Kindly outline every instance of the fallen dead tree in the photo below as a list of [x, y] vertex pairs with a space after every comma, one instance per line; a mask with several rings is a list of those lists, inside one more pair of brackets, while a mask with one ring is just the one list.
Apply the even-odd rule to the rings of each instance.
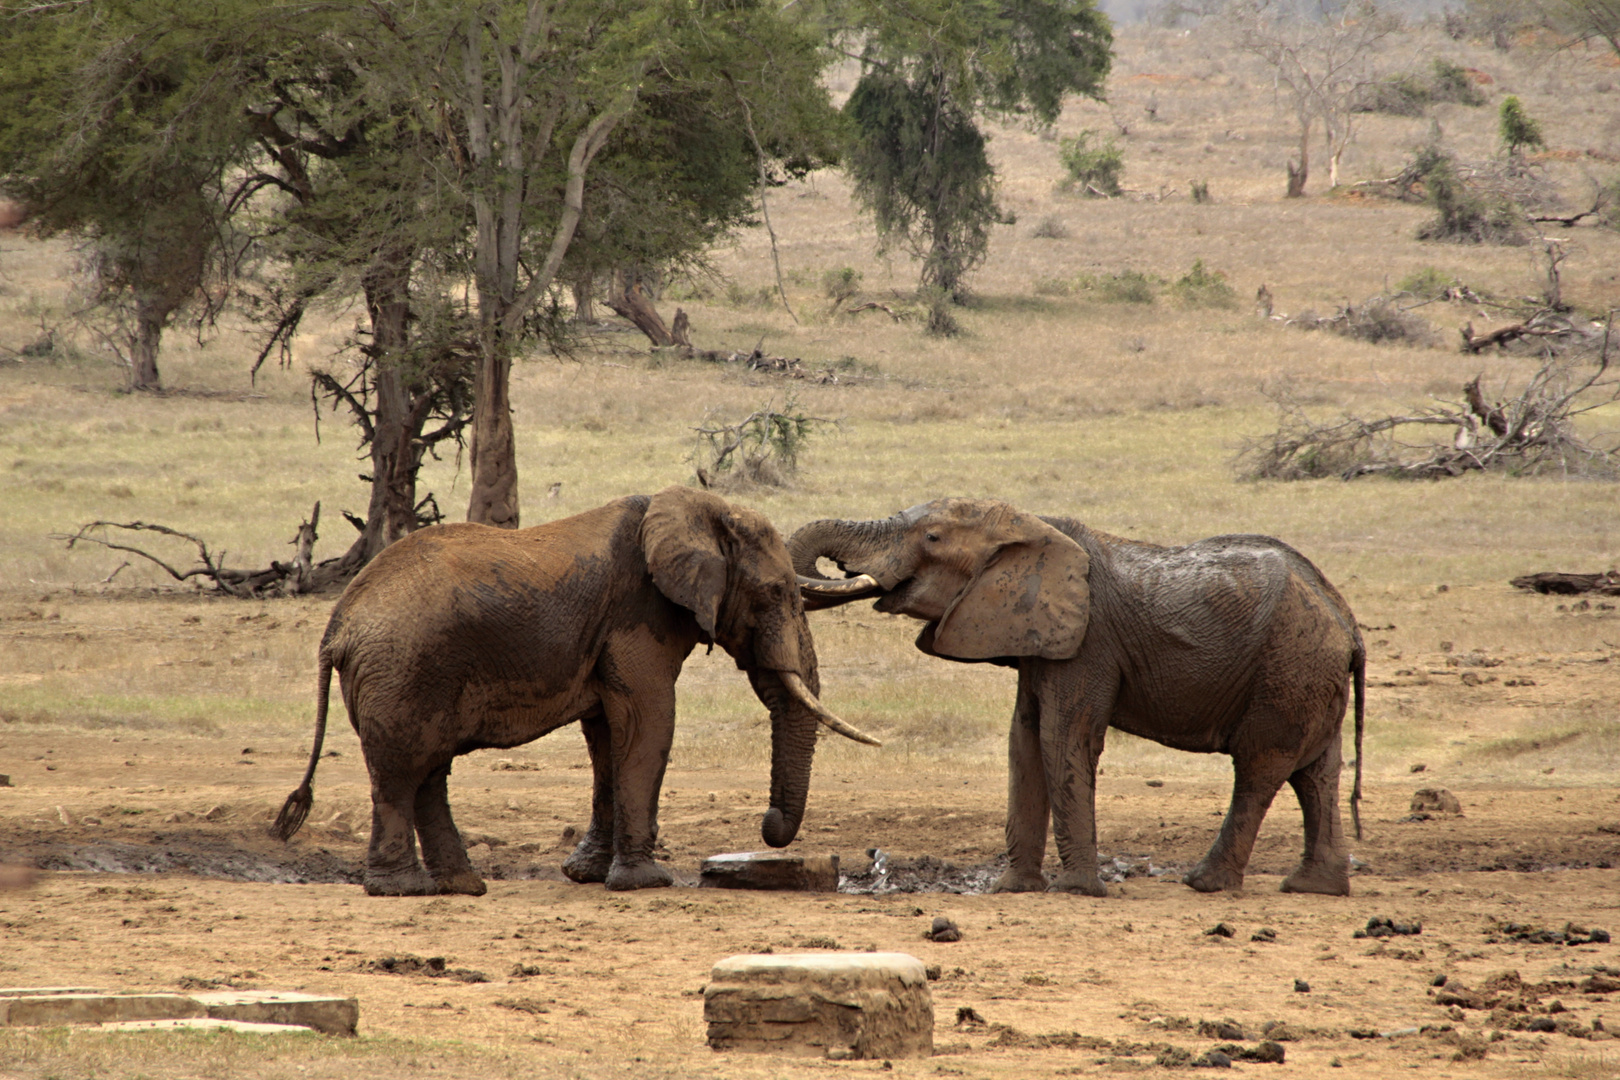
[[[345, 556], [314, 562], [311, 554], [316, 541], [321, 505], [317, 500], [308, 519], [301, 524], [290, 544], [295, 547], [295, 555], [289, 563], [272, 560], [268, 568], [253, 570], [226, 567], [226, 551], [212, 552], [204, 538], [157, 523], [96, 521], [83, 525], [73, 534], [53, 534], [51, 538], [63, 540], [70, 551], [82, 542], [136, 555], [158, 566], [177, 582], [210, 583], [219, 592], [243, 599], [320, 593], [347, 583], [356, 570]], [[195, 547], [197, 565], [182, 570], [147, 549], [112, 539], [123, 534], [150, 534], [186, 541]]]
[[873, 376], [849, 371], [841, 371], [830, 366], [817, 368], [808, 366], [803, 359], [767, 355], [757, 347], [750, 351], [725, 351], [689, 349], [677, 350], [677, 354], [685, 358], [726, 365], [736, 365], [746, 370], [776, 375], [788, 379], [803, 381], [818, 385], [849, 385], [873, 381]]
[[1293, 480], [1337, 476], [1346, 480], [1375, 474], [1426, 480], [1485, 470], [1524, 475], [1551, 473], [1610, 479], [1620, 478], [1620, 445], [1587, 440], [1576, 429], [1576, 417], [1620, 399], [1620, 382], [1606, 376], [1609, 364], [1607, 342], [1595, 371], [1580, 376], [1569, 358], [1546, 361], [1518, 394], [1500, 401], [1487, 402], [1479, 376], [1463, 386], [1463, 401], [1445, 402], [1408, 414], [1369, 419], [1351, 415], [1327, 425], [1311, 419], [1300, 405], [1283, 395], [1272, 395], [1282, 414], [1277, 431], [1249, 441], [1239, 455], [1240, 469], [1247, 478]]
[[1544, 572], [1516, 577], [1509, 582], [1512, 586], [1546, 595], [1575, 595], [1587, 593], [1620, 597], [1620, 571], [1612, 571], [1590, 574], [1555, 572]]

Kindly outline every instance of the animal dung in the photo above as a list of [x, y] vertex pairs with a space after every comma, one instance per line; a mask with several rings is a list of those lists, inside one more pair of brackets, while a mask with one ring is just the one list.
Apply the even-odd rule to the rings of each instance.
[[839, 884], [839, 857], [835, 855], [789, 855], [776, 852], [720, 853], [704, 860], [700, 866], [700, 885], [705, 887], [785, 891], [836, 892]]
[[924, 964], [916, 958], [902, 953], [735, 955], [715, 964], [704, 992], [708, 1044], [714, 1049], [825, 1057], [836, 1060], [932, 1056], [934, 1014]]

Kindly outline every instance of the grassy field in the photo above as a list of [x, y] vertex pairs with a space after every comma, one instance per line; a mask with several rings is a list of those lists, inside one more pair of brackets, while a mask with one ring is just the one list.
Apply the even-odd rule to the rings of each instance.
[[[1296, 141], [1261, 72], [1219, 52], [1196, 31], [1122, 31], [1108, 105], [1075, 102], [1052, 134], [998, 127], [991, 147], [1016, 224], [999, 228], [958, 339], [934, 340], [878, 311], [830, 316], [821, 275], [847, 265], [862, 272], [866, 297], [894, 303], [914, 285], [914, 264], [880, 257], [842, 177], [821, 174], [770, 194], [793, 317], [757, 297], [772, 284], [769, 245], [754, 231], [714, 255], [719, 278], [683, 285], [661, 304], [687, 310], [700, 348], [763, 350], [841, 373], [829, 386], [646, 353], [641, 336], [613, 329], [592, 335], [573, 359], [529, 358], [512, 375], [525, 525], [693, 479], [694, 426], [775, 402], [838, 422], [815, 435], [790, 486], [731, 489], [787, 532], [818, 516], [877, 517], [946, 494], [996, 497], [1123, 535], [1172, 545], [1223, 532], [1273, 533], [1313, 558], [1354, 606], [1371, 646], [1367, 773], [1392, 784], [1422, 761], [1440, 783], [1611, 787], [1620, 758], [1617, 612], [1512, 590], [1508, 578], [1540, 570], [1601, 571], [1620, 564], [1615, 484], [1551, 477], [1468, 476], [1442, 482], [1243, 481], [1234, 458], [1278, 422], [1269, 395], [1285, 390], [1319, 416], [1409, 411], [1481, 374], [1489, 391], [1520, 384], [1538, 362], [1522, 355], [1459, 353], [1457, 329], [1506, 321], [1468, 304], [1431, 304], [1432, 343], [1377, 345], [1292, 329], [1253, 314], [1250, 300], [1264, 283], [1282, 312], [1331, 311], [1429, 268], [1496, 296], [1528, 296], [1541, 287], [1537, 248], [1427, 244], [1413, 238], [1428, 210], [1325, 188], [1325, 166], [1306, 200], [1283, 201], [1283, 161]], [[20, 737], [90, 735], [203, 744], [307, 737], [316, 643], [331, 598], [237, 603], [190, 594], [139, 559], [59, 539], [92, 519], [158, 522], [202, 536], [235, 567], [286, 557], [298, 522], [322, 501], [321, 558], [341, 554], [353, 536], [337, 511], [366, 507], [353, 429], [323, 411], [317, 442], [306, 368], [329, 360], [356, 313], [331, 310], [297, 345], [294, 363], [247, 377], [254, 344], [239, 326], [199, 341], [171, 332], [161, 360], [168, 395], [125, 395], [121, 372], [76, 338], [47, 358], [13, 358], [70, 304], [72, 255], [64, 245], [1, 235], [0, 470], [0, 772]], [[839, 743], [822, 747], [817, 777], [963, 776], [999, 788], [1011, 674], [932, 661], [912, 649], [913, 625], [859, 606], [812, 617], [829, 705], [887, 741], [881, 752]], [[1619, 72], [1609, 56], [1522, 48], [1505, 55], [1425, 31], [1404, 42], [1484, 72], [1489, 106], [1436, 108], [1447, 143], [1469, 158], [1493, 153], [1498, 96], [1517, 93], [1549, 137], [1541, 167], [1573, 208], [1620, 168]], [[677, 767], [759, 769], [765, 760], [759, 705], [722, 655], [694, 656], [682, 681]], [[1101, 202], [1062, 191], [1056, 137], [1124, 124], [1129, 197]], [[1072, 282], [1130, 271], [1174, 281], [1200, 260], [1227, 276], [1237, 299], [1225, 308], [1108, 302]], [[1592, 317], [1620, 304], [1620, 233], [1583, 226], [1566, 232], [1565, 296]], [[1430, 120], [1367, 116], [1344, 164], [1349, 181], [1390, 175], [1430, 133]], [[1111, 774], [1185, 776], [1224, 785], [1227, 761], [1183, 755], [1115, 733], [1104, 763]], [[28, 1076], [101, 1074], [126, 1051], [68, 1037], [13, 1043]], [[421, 484], [454, 521], [464, 514], [468, 471], [450, 456], [423, 468]], [[1458, 685], [1454, 659], [1473, 656], [1533, 679], [1530, 689]], [[124, 1067], [161, 1076], [194, 1059], [140, 1042]], [[230, 1042], [231, 1053], [301, 1075], [301, 1051]], [[559, 735], [526, 751], [543, 763], [582, 763], [580, 740]], [[503, 1073], [486, 1048], [452, 1051], [456, 1074]], [[384, 1041], [355, 1052], [403, 1061], [412, 1045]], [[1584, 419], [1588, 432], [1620, 428], [1620, 407]], [[1612, 1075], [1583, 1058], [1546, 1075]], [[346, 1069], [339, 1051], [320, 1052], [319, 1074]], [[1190, 202], [1191, 180], [1207, 180], [1214, 202]], [[353, 755], [354, 737], [342, 724], [330, 744]], [[1297, 829], [1286, 792], [1272, 816]], [[179, 543], [160, 548], [175, 566], [191, 562]]]

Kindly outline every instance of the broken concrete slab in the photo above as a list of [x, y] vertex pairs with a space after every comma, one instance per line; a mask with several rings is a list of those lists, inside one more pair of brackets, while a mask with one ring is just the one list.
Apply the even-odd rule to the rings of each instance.
[[356, 1032], [359, 1012], [357, 999], [278, 991], [219, 991], [193, 994], [193, 998], [205, 1007], [209, 1018], [256, 1023], [287, 1024], [305, 1027], [327, 1034], [353, 1036]]
[[170, 993], [114, 994], [92, 992], [20, 995], [0, 1000], [0, 1026], [60, 1026], [142, 1020], [202, 1017], [206, 1015], [206, 1007], [187, 995]]
[[839, 860], [838, 855], [791, 855], [773, 852], [720, 853], [705, 860], [700, 864], [700, 885], [707, 887], [791, 891], [831, 892], [838, 890]]
[[250, 1022], [202, 1017], [179, 1019], [132, 1021], [103, 1024], [99, 1030], [124, 1031], [182, 1030], [227, 1030], [246, 1033], [277, 1034], [309, 1032], [310, 1028], [302, 1025]]
[[358, 999], [278, 991], [225, 991], [190, 994], [164, 993], [118, 993], [66, 987], [0, 989], [0, 1026], [61, 1026], [203, 1019], [296, 1026], [328, 1034], [354, 1036], [358, 1021]]
[[734, 1050], [843, 1059], [929, 1056], [932, 1052], [933, 1012], [925, 967], [919, 959], [902, 953], [819, 953], [733, 956], [715, 964], [704, 996], [709, 1045], [717, 1050]]

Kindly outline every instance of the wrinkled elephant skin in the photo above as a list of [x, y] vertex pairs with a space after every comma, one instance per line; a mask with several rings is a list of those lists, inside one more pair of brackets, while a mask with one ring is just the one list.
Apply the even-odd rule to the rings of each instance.
[[1042, 868], [1049, 820], [1063, 865], [1052, 889], [1105, 896], [1096, 858], [1095, 773], [1109, 726], [1185, 751], [1231, 755], [1235, 777], [1232, 801], [1214, 846], [1184, 880], [1200, 892], [1240, 888], [1261, 820], [1284, 781], [1292, 785], [1304, 812], [1304, 856], [1283, 890], [1347, 895], [1349, 880], [1338, 802], [1342, 723], [1353, 685], [1355, 697], [1356, 783], [1351, 802], [1358, 833], [1365, 652], [1353, 612], [1306, 557], [1275, 538], [1253, 535], [1219, 536], [1174, 549], [1109, 536], [1068, 518], [1040, 518], [996, 501], [943, 499], [880, 521], [822, 520], [805, 525], [788, 543], [802, 586], [820, 608], [864, 595], [867, 590], [821, 579], [816, 560], [827, 557], [848, 573], [867, 575], [882, 591], [875, 608], [925, 620], [916, 645], [931, 656], [1017, 667], [1020, 676], [1009, 738], [1008, 869], [997, 885], [1006, 892], [1047, 888]]
[[287, 801], [273, 831], [286, 840], [310, 810], [333, 670], [340, 676], [343, 701], [364, 749], [374, 812], [364, 883], [370, 894], [484, 893], [450, 813], [446, 786], [454, 757], [477, 749], [513, 747], [576, 721], [583, 729], [593, 771], [592, 817], [588, 831], [563, 866], [569, 878], [628, 889], [671, 884], [671, 873], [654, 861], [659, 793], [673, 738], [676, 680], [690, 651], [699, 643], [719, 643], [745, 672], [773, 719], [770, 805], [762, 830], [767, 843], [783, 847], [795, 837], [804, 811], [818, 719], [819, 678], [814, 647], [785, 546], [768, 520], [707, 493], [674, 486], [655, 495], [626, 497], [580, 515], [519, 531], [461, 523], [422, 529], [386, 549], [353, 580], [333, 611], [320, 647], [320, 681], [314, 749], [302, 784]]

